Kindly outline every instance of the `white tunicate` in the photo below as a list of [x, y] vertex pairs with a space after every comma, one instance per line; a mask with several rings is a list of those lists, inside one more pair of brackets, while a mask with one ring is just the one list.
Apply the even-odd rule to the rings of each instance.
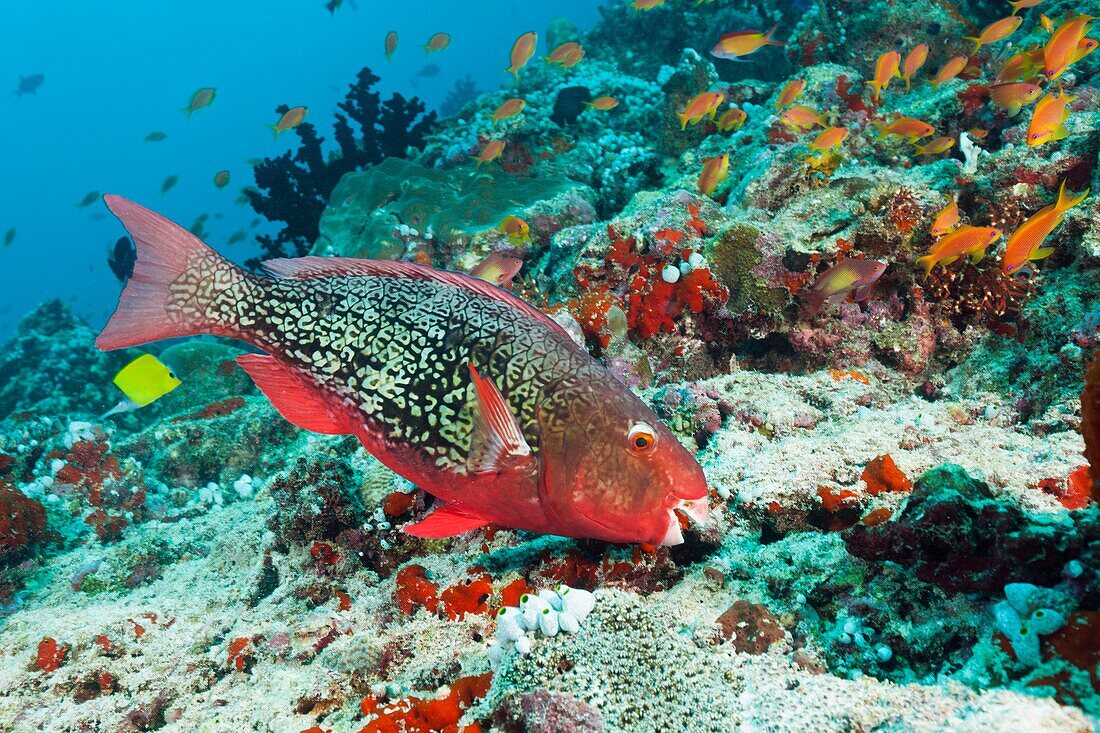
[[542, 589], [538, 591], [538, 596], [547, 602], [553, 610], [558, 611], [562, 608], [560, 595], [549, 589]]
[[568, 611], [562, 611], [558, 616], [558, 624], [561, 631], [565, 633], [574, 634], [579, 631], [580, 625], [576, 617]]
[[515, 641], [515, 649], [522, 655], [526, 655], [531, 652], [532, 644], [530, 637], [527, 636], [523, 636]]
[[692, 269], [701, 269], [707, 266], [705, 258], [700, 252], [693, 252], [688, 259], [687, 262]]
[[1033, 584], [1027, 583], [1008, 583], [1004, 588], [1004, 594], [1007, 601], [1018, 614], [1023, 615], [1028, 613], [1032, 596], [1040, 589]]
[[525, 635], [524, 629], [520, 627], [518, 619], [522, 617], [513, 616], [498, 620], [497, 633], [497, 638], [503, 642], [514, 642]]
[[681, 275], [685, 275], [689, 274], [692, 270], [691, 266], [687, 261], [683, 261], [679, 264], [679, 268]]
[[676, 283], [680, 278], [680, 269], [674, 265], [668, 264], [663, 267], [661, 274], [663, 280], [668, 283]]
[[537, 627], [539, 614], [545, 609], [550, 608], [549, 604], [542, 598], [536, 595], [525, 594], [521, 599], [520, 606], [524, 621], [524, 626], [529, 629], [533, 629]]
[[543, 610], [539, 617], [539, 629], [543, 635], [550, 637], [554, 636], [558, 633], [559, 627], [559, 619], [558, 612], [551, 608], [548, 608]]
[[885, 644], [880, 644], [875, 647], [876, 655], [881, 662], [886, 662], [890, 660], [893, 654], [891, 647]]
[[563, 610], [568, 611], [580, 622], [582, 623], [595, 606], [595, 596], [591, 592], [581, 589], [571, 588], [563, 584], [558, 587], [558, 593], [562, 600]]
[[1065, 564], [1065, 571], [1066, 575], [1072, 578], [1079, 578], [1084, 572], [1084, 566], [1079, 560], [1072, 560]]
[[844, 633], [851, 635], [857, 632], [860, 627], [858, 623], [853, 619], [847, 619], [843, 625], [843, 629]]

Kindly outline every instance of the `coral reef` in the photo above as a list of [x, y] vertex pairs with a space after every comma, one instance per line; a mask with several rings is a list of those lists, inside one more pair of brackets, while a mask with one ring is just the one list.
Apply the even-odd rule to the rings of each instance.
[[[340, 151], [326, 156], [321, 148], [325, 138], [320, 137], [312, 123], [301, 123], [294, 130], [301, 143], [296, 152], [265, 159], [254, 168], [257, 190], [245, 189], [254, 210], [271, 221], [284, 224], [276, 236], [260, 235], [259, 240], [265, 258], [305, 254], [318, 235], [318, 224], [333, 189], [345, 174], [376, 164], [388, 157], [405, 156], [410, 148], [421, 147], [436, 118], [435, 112], [425, 113], [425, 105], [418, 98], [407, 99], [397, 92], [384, 102], [373, 88], [380, 79], [364, 66], [338, 107], [344, 114], [335, 114], [334, 137]], [[277, 114], [285, 114], [289, 108], [283, 105], [276, 109]], [[355, 131], [348, 119], [359, 128]]]

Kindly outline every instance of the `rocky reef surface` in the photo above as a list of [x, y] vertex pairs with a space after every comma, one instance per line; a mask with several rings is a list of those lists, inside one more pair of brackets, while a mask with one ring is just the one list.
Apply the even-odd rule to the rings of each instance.
[[[430, 507], [430, 499], [367, 455], [353, 438], [310, 435], [284, 422], [233, 361], [240, 346], [208, 338], [154, 347], [184, 385], [149, 407], [106, 420], [96, 417], [118, 400], [109, 377], [138, 352], [97, 353], [92, 331], [54, 300], [28, 315], [0, 357], [0, 715], [11, 730], [532, 731], [1085, 731], [1100, 719], [1100, 511], [1081, 433], [1097, 434], [1081, 398], [1086, 368], [1100, 342], [1100, 197], [1085, 198], [1046, 241], [1054, 253], [1011, 276], [1001, 266], [1004, 239], [1066, 188], [1100, 190], [1100, 54], [1083, 56], [1059, 80], [1071, 101], [1065, 138], [1029, 147], [1030, 107], [1011, 117], [989, 98], [1002, 65], [1049, 38], [1033, 9], [1009, 41], [973, 52], [970, 37], [1006, 13], [1001, 3], [859, 4], [824, 0], [806, 5], [668, 1], [650, 12], [615, 3], [588, 35], [557, 22], [545, 36], [584, 44], [585, 58], [569, 70], [533, 60], [512, 86], [478, 96], [442, 123], [417, 122], [413, 142], [396, 134], [423, 110], [398, 99], [389, 138], [354, 165], [326, 164], [323, 185], [271, 184], [262, 205], [278, 212], [286, 189], [307, 190], [315, 219], [294, 222], [268, 249], [311, 244], [314, 254], [398, 258], [467, 271], [493, 252], [524, 260], [513, 290], [554, 316], [650, 405], [698, 456], [712, 491], [712, 517], [675, 548], [625, 547], [489, 528], [448, 540], [417, 540], [398, 530]], [[954, 199], [964, 221], [1004, 232], [984, 259], [921, 270], [913, 261], [930, 250], [939, 213]], [[864, 297], [811, 306], [810, 293], [829, 267], [856, 259], [887, 264]], [[812, 150], [817, 133], [786, 124], [780, 98], [790, 79], [806, 81], [798, 102], [849, 133], [838, 149]], [[739, 65], [709, 56], [714, 30], [772, 26], [787, 46], [763, 49]], [[880, 53], [929, 43], [928, 63], [906, 86], [897, 78], [876, 100], [867, 86]], [[746, 117], [734, 130], [705, 118], [682, 129], [677, 115], [699, 93], [717, 90]], [[954, 145], [934, 155], [874, 130], [901, 115], [925, 121]], [[705, 161], [728, 153], [728, 174], [707, 193], [699, 180]], [[580, 615], [561, 601], [568, 589], [592, 591], [594, 607]], [[1059, 24], [1083, 8], [1063, 0], [1046, 0], [1041, 9]], [[501, 157], [476, 167], [471, 160], [492, 140], [506, 141]], [[968, 61], [955, 79], [928, 81], [955, 55]], [[520, 114], [498, 121], [493, 114], [511, 96], [527, 100]], [[524, 219], [530, 234], [518, 239], [497, 226], [509, 215]], [[607, 94], [620, 103], [608, 111], [584, 104]], [[265, 181], [281, 181], [280, 166], [265, 160]], [[369, 131], [366, 104], [352, 118]]]

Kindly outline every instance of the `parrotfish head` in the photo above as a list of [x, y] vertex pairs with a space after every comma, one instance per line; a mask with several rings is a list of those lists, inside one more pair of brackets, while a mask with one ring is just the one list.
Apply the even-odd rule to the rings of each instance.
[[673, 545], [683, 542], [680, 522], [675, 510], [681, 510], [696, 522], [703, 523], [707, 515], [707, 484], [700, 465], [650, 409], [610, 376], [606, 392], [591, 384], [587, 394], [571, 398], [564, 417], [540, 411], [540, 492], [545, 512], [558, 526], [552, 531], [569, 536], [601, 539], [613, 542]]

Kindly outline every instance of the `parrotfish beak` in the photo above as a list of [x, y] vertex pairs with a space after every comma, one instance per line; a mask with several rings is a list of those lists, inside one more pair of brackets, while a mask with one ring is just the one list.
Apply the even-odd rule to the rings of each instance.
[[667, 546], [678, 545], [684, 542], [680, 521], [677, 511], [683, 512], [694, 524], [702, 526], [706, 521], [708, 516], [708, 503], [705, 495], [703, 498], [694, 500], [682, 500], [675, 507], [668, 509], [669, 524], [664, 537], [660, 545]]

